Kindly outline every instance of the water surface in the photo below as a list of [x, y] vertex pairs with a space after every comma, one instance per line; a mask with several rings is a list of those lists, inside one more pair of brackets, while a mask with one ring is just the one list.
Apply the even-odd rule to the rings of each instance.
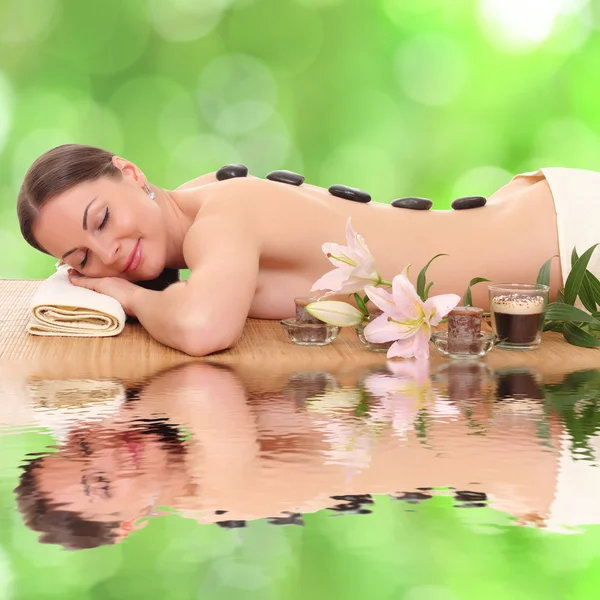
[[600, 371], [586, 370], [555, 376], [528, 368], [491, 369], [486, 363], [446, 362], [433, 366], [395, 360], [379, 366], [345, 365], [341, 368], [277, 369], [272, 366], [226, 366], [195, 360], [137, 378], [55, 379], [3, 369], [0, 417], [0, 598], [398, 598], [437, 600], [481, 598], [592, 598], [600, 581], [599, 428]]

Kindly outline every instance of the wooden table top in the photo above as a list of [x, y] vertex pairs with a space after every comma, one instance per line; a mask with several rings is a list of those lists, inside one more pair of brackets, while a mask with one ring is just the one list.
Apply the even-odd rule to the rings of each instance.
[[[14, 280], [0, 279], [0, 360], [4, 365], [13, 364], [31, 374], [79, 378], [111, 377], [134, 379], [185, 361], [206, 361], [241, 366], [259, 365], [274, 373], [281, 370], [318, 368], [324, 370], [362, 368], [371, 365], [385, 365], [387, 361], [385, 353], [375, 353], [364, 348], [351, 328], [342, 329], [337, 339], [329, 345], [308, 347], [292, 343], [278, 320], [264, 320], [248, 318], [242, 337], [235, 347], [200, 358], [192, 357], [158, 343], [137, 323], [128, 323], [122, 333], [114, 337], [94, 338], [44, 337], [27, 334], [26, 327], [30, 317], [29, 302], [42, 280]], [[493, 369], [508, 367], [533, 367], [542, 374], [555, 375], [583, 369], [600, 368], [600, 349], [585, 349], [568, 344], [561, 335], [553, 332], [545, 332], [539, 348], [533, 351], [510, 351], [494, 348], [483, 360]], [[449, 361], [432, 348], [431, 355], [432, 366]]]

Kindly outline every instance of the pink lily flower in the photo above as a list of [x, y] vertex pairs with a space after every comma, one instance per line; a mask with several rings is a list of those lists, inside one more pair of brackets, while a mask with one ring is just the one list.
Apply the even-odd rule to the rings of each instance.
[[395, 276], [392, 282], [392, 294], [375, 286], [365, 286], [365, 292], [369, 298], [383, 313], [367, 325], [364, 330], [365, 337], [370, 341], [377, 343], [396, 341], [387, 351], [387, 358], [395, 357], [425, 359], [429, 358], [429, 343], [432, 327], [438, 324], [462, 299], [456, 294], [444, 294], [430, 297], [426, 301], [422, 301], [413, 285], [408, 278], [408, 264], [399, 275]]
[[322, 249], [330, 261], [336, 268], [324, 275], [314, 283], [310, 291], [323, 290], [330, 290], [322, 298], [335, 294], [361, 292], [368, 284], [378, 285], [382, 281], [374, 260], [362, 236], [354, 231], [351, 224], [351, 218], [348, 218], [346, 228], [347, 246], [329, 242], [323, 244]]

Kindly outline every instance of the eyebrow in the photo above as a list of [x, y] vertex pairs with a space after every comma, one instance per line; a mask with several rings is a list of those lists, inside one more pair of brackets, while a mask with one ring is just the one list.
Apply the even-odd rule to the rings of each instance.
[[[88, 204], [85, 209], [83, 213], [82, 227], [84, 231], [88, 229], [87, 222], [87, 217], [88, 211], [91, 205], [94, 201], [98, 199], [98, 197], [94, 197]], [[68, 256], [77, 250], [79, 248], [73, 248], [62, 255], [61, 260], [63, 260]]]

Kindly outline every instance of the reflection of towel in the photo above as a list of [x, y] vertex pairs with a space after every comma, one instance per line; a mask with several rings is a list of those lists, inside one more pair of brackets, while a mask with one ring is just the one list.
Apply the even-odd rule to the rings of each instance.
[[30, 308], [32, 317], [26, 329], [30, 334], [46, 336], [91, 337], [117, 336], [124, 328], [126, 315], [120, 303], [112, 297], [72, 284], [68, 278], [68, 265], [61, 265], [57, 271], [41, 284], [31, 299]]
[[113, 380], [41, 380], [30, 382], [26, 388], [33, 402], [36, 422], [41, 426], [52, 431], [57, 441], [64, 441], [74, 426], [83, 427], [95, 421], [99, 421], [116, 416], [125, 401], [126, 393], [124, 386], [120, 382]]

